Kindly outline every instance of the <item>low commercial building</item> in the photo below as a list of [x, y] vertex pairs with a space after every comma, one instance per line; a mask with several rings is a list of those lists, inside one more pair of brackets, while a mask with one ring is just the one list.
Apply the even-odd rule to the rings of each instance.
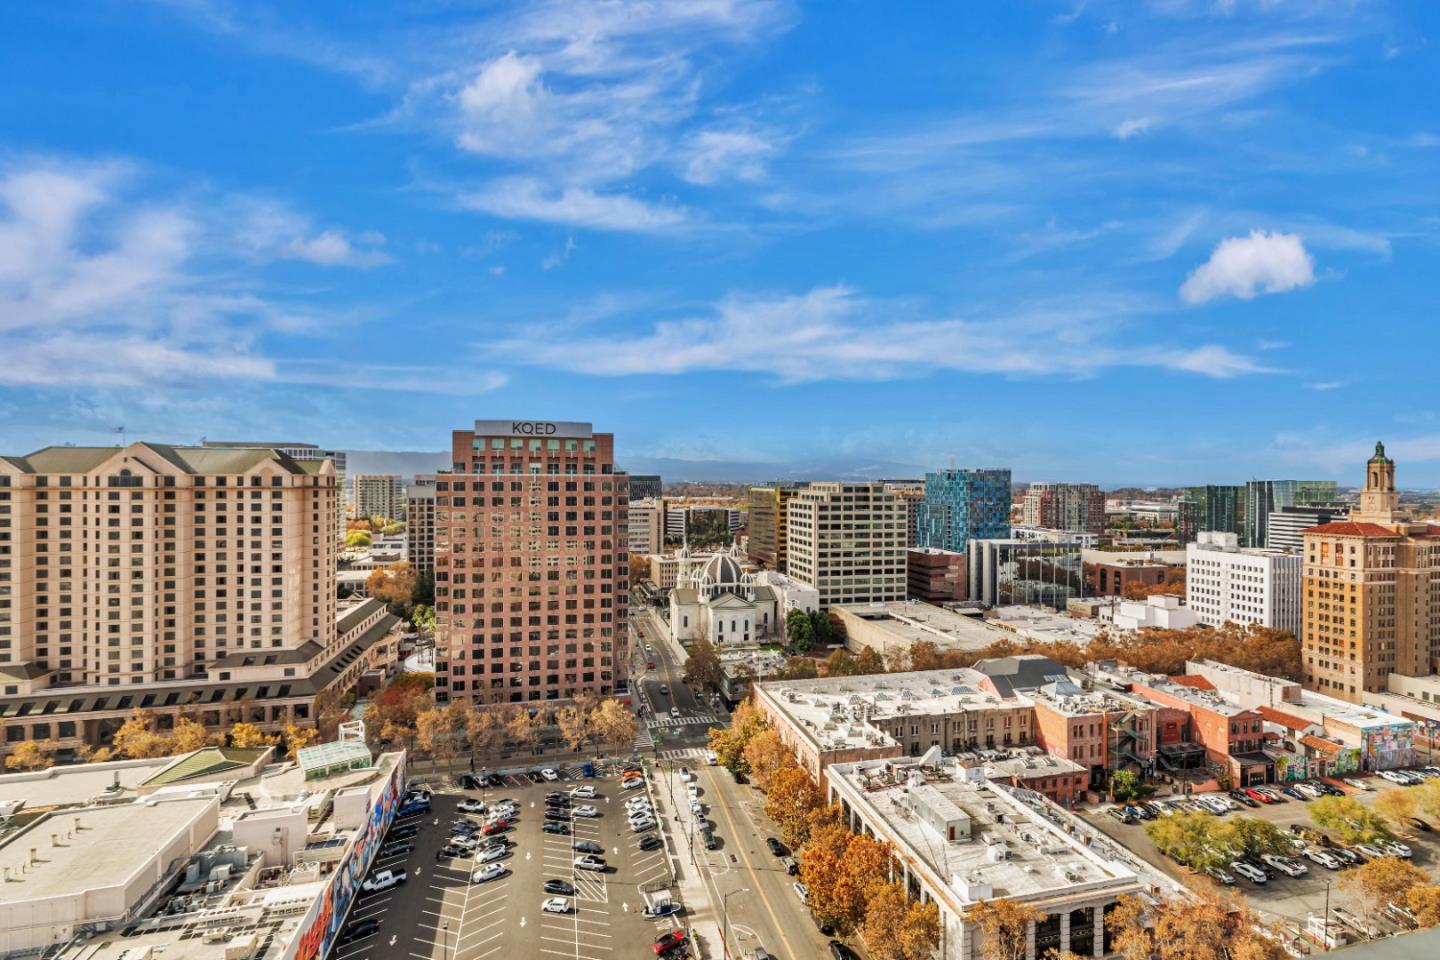
[[1027, 641], [1042, 643], [1061, 642], [1084, 646], [1104, 632], [1104, 628], [1096, 621], [1054, 611], [1047, 607], [1027, 606], [1006, 606], [995, 608], [987, 613], [985, 620], [986, 624], [1009, 632]]
[[935, 604], [962, 601], [967, 598], [966, 561], [963, 553], [935, 548], [911, 548], [907, 549], [907, 598]]
[[[0, 804], [12, 810], [15, 828], [0, 839], [0, 953], [46, 952], [59, 960], [109, 960], [162, 955], [173, 960], [210, 960], [219, 956], [264, 960], [314, 960], [329, 953], [404, 791], [404, 753], [372, 758], [362, 738], [302, 750], [300, 762], [275, 762], [269, 749], [248, 752], [209, 747], [181, 757], [56, 768], [38, 773], [0, 776]], [[338, 767], [325, 760], [339, 750], [350, 757]]]
[[973, 670], [961, 669], [755, 683], [755, 703], [804, 768], [821, 784], [828, 765], [865, 759], [918, 756], [932, 749], [946, 753], [1026, 747], [1034, 744], [1033, 711], [1030, 701], [1020, 697], [1003, 698], [983, 689], [984, 676]]
[[1086, 563], [1085, 567], [1089, 589], [1093, 595], [1123, 597], [1131, 588], [1147, 588], [1162, 585], [1171, 569], [1169, 565], [1157, 561], [1127, 558], [1122, 556], [1111, 561], [1100, 563]]
[[1418, 761], [1415, 740], [1417, 720], [1400, 713], [1388, 712], [1372, 704], [1354, 704], [1306, 689], [1298, 682], [1256, 673], [1213, 661], [1187, 662], [1187, 673], [1203, 678], [1221, 695], [1238, 705], [1259, 709], [1269, 707], [1317, 725], [1332, 745], [1314, 744], [1325, 756], [1316, 758], [1321, 773], [1343, 774], [1360, 770], [1374, 771], [1410, 767]]
[[838, 619], [845, 635], [847, 650], [857, 653], [869, 647], [886, 660], [907, 652], [915, 643], [923, 641], [933, 644], [941, 652], [972, 652], [981, 650], [998, 640], [1007, 638], [1006, 632], [990, 625], [978, 616], [968, 616], [943, 607], [912, 600], [830, 607], [830, 613]]
[[969, 597], [987, 606], [1026, 605], [1043, 605], [1058, 610], [1064, 610], [1069, 599], [1083, 596], [1085, 592], [1081, 557], [1082, 543], [1074, 540], [1057, 541], [1008, 539], [973, 539], [967, 547]]
[[1177, 630], [1188, 629], [1199, 624], [1199, 617], [1184, 604], [1180, 597], [1167, 595], [1153, 595], [1142, 601], [1122, 601], [1109, 610], [1101, 610], [1101, 617], [1110, 621], [1117, 630], [1137, 630], [1149, 628]]
[[1050, 802], [1071, 807], [1082, 801], [1090, 785], [1090, 775], [1086, 766], [1035, 746], [1009, 751], [967, 751], [956, 754], [953, 759], [961, 767], [978, 769], [990, 781], [1026, 789], [1042, 795]]
[[965, 766], [958, 760], [928, 756], [922, 759], [878, 759], [831, 766], [827, 797], [842, 808], [852, 830], [866, 832], [893, 845], [900, 880], [921, 902], [933, 902], [939, 910], [941, 930], [939, 956], [944, 960], [973, 960], [981, 956], [981, 935], [970, 915], [973, 908], [991, 899], [1004, 898], [1031, 906], [1045, 915], [1027, 931], [1027, 954], [1036, 958], [1067, 951], [1083, 957], [1101, 957], [1112, 952], [1113, 927], [1105, 921], [1120, 896], [1150, 892], [1163, 883], [1165, 893], [1175, 893], [1179, 885], [1154, 875], [1087, 825], [1031, 790], [1003, 785], [987, 777], [983, 766]]
[[1216, 628], [1230, 622], [1242, 626], [1256, 625], [1288, 631], [1298, 637], [1301, 624], [1301, 587], [1303, 560], [1301, 554], [1260, 548], [1239, 548], [1237, 535], [1231, 532], [1207, 532], [1198, 533], [1198, 540], [1187, 547], [1186, 603], [1202, 623]]

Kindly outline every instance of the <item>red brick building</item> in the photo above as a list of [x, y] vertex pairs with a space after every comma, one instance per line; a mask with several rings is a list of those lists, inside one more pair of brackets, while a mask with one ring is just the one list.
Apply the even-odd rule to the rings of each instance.
[[907, 549], [907, 594], [909, 598], [936, 604], [967, 600], [967, 569], [966, 558], [963, 553], [935, 548], [913, 548]]
[[1087, 573], [1092, 597], [1124, 596], [1127, 588], [1136, 585], [1148, 587], [1164, 584], [1169, 567], [1162, 563], [1118, 559], [1112, 562], [1087, 565]]
[[508, 703], [565, 700], [585, 691], [607, 696], [625, 689], [627, 590], [627, 477], [614, 471], [613, 434], [594, 432], [588, 422], [476, 421], [474, 429], [453, 432], [453, 475], [436, 477], [435, 533], [436, 693], [438, 702]]

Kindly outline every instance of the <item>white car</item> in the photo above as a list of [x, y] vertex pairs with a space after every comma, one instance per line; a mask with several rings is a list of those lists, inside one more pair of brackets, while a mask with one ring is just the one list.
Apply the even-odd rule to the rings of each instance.
[[582, 805], [575, 807], [572, 811], [572, 815], [576, 817], [595, 817], [599, 816], [599, 811], [594, 805]]
[[488, 810], [487, 805], [481, 800], [467, 798], [460, 801], [457, 805], [457, 810], [463, 812], [485, 814]]
[[808, 888], [804, 883], [797, 881], [791, 887], [802, 904], [808, 905], [809, 892]]
[[704, 806], [699, 800], [692, 800], [690, 806], [691, 812], [697, 816], [703, 815], [704, 811]]
[[704, 754], [704, 757], [707, 765], [717, 765], [718, 762], [718, 758], [715, 752], [707, 749]]
[[1370, 859], [1378, 859], [1389, 855], [1377, 845], [1373, 844], [1359, 844], [1352, 848]]
[[1244, 877], [1257, 884], [1263, 885], [1267, 882], [1267, 878], [1264, 872], [1253, 866], [1242, 861], [1235, 861], [1230, 864], [1230, 871]]
[[1340, 869], [1343, 865], [1339, 859], [1332, 854], [1320, 849], [1310, 848], [1305, 851], [1305, 857], [1313, 862], [1326, 867], [1327, 869], [1336, 870]]
[[1273, 854], [1262, 854], [1260, 858], [1266, 864], [1292, 877], [1298, 877], [1308, 872], [1308, 868], [1303, 864], [1287, 857]]
[[1319, 789], [1309, 784], [1303, 783], [1295, 785], [1294, 789], [1310, 799], [1317, 799], [1324, 795]]
[[1344, 778], [1343, 782], [1350, 786], [1362, 791], [1369, 791], [1373, 789], [1367, 782], [1358, 778]]
[[502, 864], [490, 864], [475, 872], [472, 877], [472, 882], [477, 883], [482, 883], [497, 879], [507, 873], [507, 868]]
[[643, 777], [635, 777], [622, 781], [622, 789], [628, 790], [642, 788], [646, 785]]
[[694, 800], [698, 798], [698, 787], [692, 783], [687, 785], [687, 799]]
[[558, 781], [559, 777], [557, 772], [551, 768], [544, 768], [540, 771], [543, 779], [551, 782]]
[[683, 782], [689, 782], [694, 780], [694, 774], [690, 771], [688, 767], [682, 767], [680, 769], [680, 776]]
[[573, 866], [577, 869], [602, 872], [606, 870], [606, 864], [603, 859], [592, 855], [588, 855], [575, 858]]
[[626, 801], [626, 806], [627, 810], [642, 809], [650, 809], [652, 805], [650, 798], [643, 796], [634, 797]]
[[562, 897], [552, 897], [543, 901], [541, 907], [542, 911], [551, 913], [568, 914], [571, 909], [570, 901]]
[[508, 848], [501, 846], [486, 849], [477, 856], [477, 861], [481, 863], [490, 863], [504, 858], [508, 852]]
[[647, 817], [630, 821], [630, 827], [633, 832], [643, 832], [656, 826], [656, 822], [653, 818]]
[[1380, 840], [1376, 845], [1380, 847], [1390, 855], [1406, 859], [1412, 857], [1412, 850], [1408, 845], [1398, 841], [1390, 840]]
[[592, 799], [596, 797], [596, 789], [592, 786], [587, 784], [582, 786], [574, 787], [569, 791], [569, 795], [574, 798], [581, 799]]

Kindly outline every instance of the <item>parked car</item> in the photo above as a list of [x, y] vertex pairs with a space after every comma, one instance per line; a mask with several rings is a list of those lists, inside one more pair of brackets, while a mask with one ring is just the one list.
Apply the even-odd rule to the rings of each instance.
[[607, 869], [606, 861], [601, 857], [590, 855], [585, 855], [574, 859], [574, 868], [582, 870], [602, 872]]
[[414, 842], [402, 840], [387, 843], [381, 847], [378, 855], [381, 859], [408, 854], [415, 849]]
[[406, 840], [415, 838], [418, 833], [418, 827], [414, 825], [404, 825], [393, 827], [388, 833], [386, 839], [390, 841]]
[[597, 842], [589, 840], [581, 840], [576, 842], [572, 845], [574, 850], [581, 853], [600, 854], [604, 852], [604, 847]]
[[1254, 788], [1246, 788], [1245, 793], [1253, 799], [1263, 804], [1271, 804], [1275, 801], [1267, 794]]
[[1370, 859], [1379, 859], [1389, 855], [1386, 851], [1373, 844], [1357, 844], [1353, 849]]
[[380, 928], [380, 920], [375, 918], [368, 918], [352, 923], [346, 927], [340, 939], [341, 943], [348, 943], [377, 933]]
[[541, 906], [542, 911], [549, 913], [568, 914], [572, 908], [569, 900], [563, 897], [552, 897], [544, 900]]
[[573, 788], [569, 791], [569, 795], [573, 798], [580, 799], [594, 799], [596, 796], [596, 791], [593, 785], [586, 784]]
[[647, 817], [630, 821], [629, 825], [632, 832], [638, 833], [653, 829], [657, 824], [653, 818]]
[[1308, 868], [1304, 864], [1287, 857], [1274, 854], [1262, 854], [1261, 859], [1265, 864], [1291, 877], [1298, 877], [1308, 872]]
[[1313, 798], [1302, 792], [1295, 787], [1287, 785], [1280, 788], [1280, 792], [1296, 800], [1306, 801]]
[[543, 888], [546, 893], [563, 895], [568, 896], [573, 895], [575, 891], [573, 885], [565, 880], [557, 879], [549, 879], [544, 882]]
[[1408, 859], [1412, 857], [1412, 850], [1408, 845], [1402, 842], [1394, 840], [1382, 840], [1377, 842], [1377, 846], [1384, 850], [1390, 855], [1404, 859]]
[[621, 786], [623, 790], [642, 788], [645, 784], [644, 778], [638, 776], [622, 780]]
[[501, 833], [507, 829], [509, 825], [509, 821], [504, 818], [500, 818], [491, 822], [482, 828], [482, 833], [487, 836], [492, 836]]
[[476, 858], [478, 863], [489, 863], [497, 861], [507, 856], [509, 852], [508, 848], [501, 846], [489, 848], [478, 854]]
[[362, 891], [369, 893], [391, 889], [406, 882], [408, 877], [406, 872], [403, 868], [380, 870], [366, 879], [362, 884]]
[[663, 841], [656, 834], [648, 834], [641, 838], [637, 846], [640, 851], [648, 851], [656, 849], [663, 846]]
[[781, 858], [781, 864], [784, 868], [787, 874], [793, 876], [797, 875], [799, 871], [798, 864], [793, 857], [787, 856]]
[[1305, 857], [1313, 862], [1323, 866], [1331, 870], [1339, 870], [1343, 865], [1339, 858], [1328, 851], [1314, 848], [1308, 848], [1305, 852]]
[[457, 805], [457, 810], [462, 812], [484, 814], [488, 812], [488, 807], [483, 801], [471, 798], [467, 798], [461, 800]]
[[590, 818], [599, 816], [598, 808], [592, 805], [580, 805], [572, 810], [573, 816]]
[[1257, 884], [1265, 884], [1268, 879], [1264, 871], [1259, 869], [1244, 861], [1235, 861], [1230, 864], [1231, 871]]
[[571, 831], [568, 824], [548, 821], [541, 825], [541, 830], [549, 834], [560, 835], [570, 835]]
[[474, 873], [472, 877], [472, 882], [477, 883], [482, 883], [494, 880], [504, 875], [508, 872], [508, 868], [504, 864], [494, 863], [481, 868]]
[[706, 850], [713, 850], [717, 849], [719, 843], [712, 830], [708, 827], [702, 830], [702, 840]]
[[567, 811], [559, 809], [546, 809], [544, 816], [545, 819], [551, 821], [568, 822], [571, 818], [571, 814]]
[[678, 950], [686, 944], [686, 934], [681, 930], [677, 929], [657, 936], [652, 943], [653, 952], [658, 955]]
[[1210, 867], [1205, 870], [1205, 873], [1218, 882], [1224, 885], [1234, 885], [1236, 881], [1233, 875], [1219, 867]]
[[681, 908], [678, 903], [668, 899], [643, 907], [641, 912], [642, 916], [648, 919], [655, 919], [678, 914]]
[[777, 857], [782, 857], [788, 855], [789, 851], [776, 837], [768, 837], [765, 842], [771, 853]]
[[568, 807], [571, 803], [570, 796], [566, 793], [561, 793], [557, 791], [546, 794], [545, 801], [547, 806], [564, 807]]
[[1364, 858], [1356, 852], [1350, 849], [1339, 846], [1328, 848], [1328, 852], [1340, 859], [1345, 866], [1351, 866], [1360, 864], [1364, 862]]
[[1413, 817], [1405, 818], [1405, 822], [1416, 829], [1425, 832], [1431, 832], [1432, 828], [1429, 823], [1419, 818]]
[[1135, 822], [1135, 818], [1122, 807], [1110, 807], [1104, 812], [1125, 824], [1131, 824]]
[[1259, 803], [1241, 790], [1237, 789], [1231, 791], [1231, 796], [1235, 799], [1249, 807], [1254, 808], [1258, 807]]
[[797, 881], [791, 887], [802, 904], [808, 905], [809, 891], [807, 886], [803, 882]]
[[832, 960], [859, 960], [858, 954], [845, 945], [836, 940], [831, 939], [827, 944]]

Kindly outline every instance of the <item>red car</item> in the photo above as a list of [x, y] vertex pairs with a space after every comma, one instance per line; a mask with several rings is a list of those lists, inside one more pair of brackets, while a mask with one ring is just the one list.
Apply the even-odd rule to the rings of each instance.
[[1250, 797], [1264, 804], [1274, 804], [1273, 798], [1267, 794], [1261, 791], [1247, 788], [1243, 791]]
[[676, 929], [655, 938], [652, 946], [656, 954], [663, 954], [681, 947], [686, 942], [686, 935], [682, 930]]
[[649, 661], [648, 660], [646, 665], [647, 669], [655, 669], [655, 664], [653, 660]]
[[483, 835], [489, 836], [500, 833], [508, 828], [508, 820], [504, 818], [500, 818], [486, 825], [482, 830]]

